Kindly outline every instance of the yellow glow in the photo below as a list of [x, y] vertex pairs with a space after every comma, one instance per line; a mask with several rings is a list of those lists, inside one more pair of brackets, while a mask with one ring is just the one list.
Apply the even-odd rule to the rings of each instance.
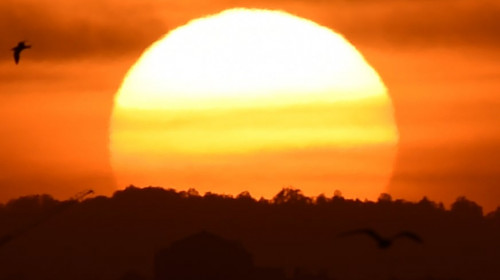
[[[332, 193], [339, 188], [348, 196], [375, 198], [382, 191], [391, 171], [397, 135], [392, 115], [392, 107], [385, 87], [377, 74], [351, 44], [338, 34], [313, 22], [282, 12], [261, 10], [233, 9], [216, 15], [196, 20], [174, 30], [152, 45], [129, 71], [116, 97], [112, 121], [111, 145], [112, 161], [120, 185], [135, 184], [183, 188], [194, 187], [202, 191], [213, 191], [236, 194], [247, 189], [256, 196], [275, 194], [283, 186], [292, 185], [303, 188], [306, 194]], [[334, 186], [348, 172], [352, 178], [352, 186]], [[360, 156], [360, 148], [367, 158]]]

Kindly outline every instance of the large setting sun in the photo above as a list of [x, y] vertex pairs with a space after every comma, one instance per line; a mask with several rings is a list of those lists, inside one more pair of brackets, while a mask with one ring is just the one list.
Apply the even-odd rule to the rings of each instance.
[[0, 204], [0, 280], [18, 279], [83, 280], [154, 280], [191, 279], [294, 280], [425, 279], [498, 280], [500, 273], [500, 124], [500, 0], [375, 1], [249, 0], [188, 1], [184, 0], [0, 0]]
[[194, 188], [201, 192], [211, 192], [236, 195], [246, 190], [254, 197], [273, 197], [282, 187], [300, 188], [306, 195], [331, 194], [338, 189], [347, 197], [374, 199], [384, 190], [391, 175], [398, 137], [391, 101], [379, 76], [352, 44], [335, 32], [314, 22], [279, 11], [244, 9], [231, 9], [218, 14], [195, 20], [170, 32], [147, 49], [126, 76], [116, 96], [111, 128], [111, 144], [112, 165], [120, 188], [132, 184], [139, 186], [155, 185], [178, 189]]

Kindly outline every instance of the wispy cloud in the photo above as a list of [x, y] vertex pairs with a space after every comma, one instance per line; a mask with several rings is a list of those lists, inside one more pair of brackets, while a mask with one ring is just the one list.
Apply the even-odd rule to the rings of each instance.
[[[156, 15], [153, 8], [146, 4], [126, 5], [128, 4], [111, 5], [113, 1], [101, 2], [74, 1], [62, 4], [54, 8], [52, 1], [16, 1], [9, 0], [0, 2], [0, 35], [4, 42], [15, 43], [19, 40], [27, 40], [36, 47], [36, 51], [31, 55], [36, 59], [42, 60], [79, 59], [90, 57], [110, 58], [130, 53], [139, 53], [168, 29], [165, 25]], [[6, 59], [6, 55], [1, 55], [2, 59]]]
[[[208, 3], [196, 0], [188, 1], [119, 1], [115, 0], [95, 1], [86, 1], [78, 0], [59, 2], [57, 7], [49, 0], [7, 0], [0, 3], [0, 35], [4, 42], [14, 43], [20, 40], [28, 40], [37, 46], [37, 53], [32, 55], [37, 60], [79, 59], [91, 57], [110, 58], [131, 54], [138, 55], [146, 47], [170, 29], [182, 24], [191, 19], [228, 8], [237, 6], [280, 9], [304, 16], [340, 31], [356, 42], [365, 45], [389, 44], [398, 47], [430, 47], [438, 45], [463, 47], [498, 48], [500, 23], [496, 18], [500, 12], [500, 3], [488, 0], [484, 1], [465, 0], [455, 1], [446, 0], [432, 1], [358, 0], [354, 1], [337, 0], [313, 1], [298, 0], [250, 1], [246, 0], [212, 1]], [[6, 55], [1, 55], [2, 59], [11, 59]]]

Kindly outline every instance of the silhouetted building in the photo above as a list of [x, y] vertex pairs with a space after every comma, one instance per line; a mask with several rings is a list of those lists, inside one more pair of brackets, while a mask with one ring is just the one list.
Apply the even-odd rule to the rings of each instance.
[[155, 276], [157, 280], [228, 280], [239, 280], [252, 279], [254, 268], [252, 256], [245, 250], [241, 244], [223, 238], [204, 231], [173, 243], [170, 247], [160, 251], [155, 256]]

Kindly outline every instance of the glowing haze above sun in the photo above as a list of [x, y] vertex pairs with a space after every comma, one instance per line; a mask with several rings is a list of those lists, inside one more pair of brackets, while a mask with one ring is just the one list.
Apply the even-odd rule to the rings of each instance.
[[218, 14], [195, 20], [170, 32], [146, 50], [126, 76], [116, 96], [111, 126], [111, 158], [118, 185], [157, 186], [180, 189], [194, 188], [203, 193], [207, 191], [235, 195], [247, 190], [255, 197], [273, 197], [281, 188], [290, 186], [302, 189], [306, 195], [330, 194], [339, 189], [345, 196], [374, 199], [383, 191], [390, 178], [398, 137], [393, 117], [393, 109], [385, 87], [379, 76], [356, 49], [340, 35], [311, 21], [278, 11], [239, 9], [231, 9]]

